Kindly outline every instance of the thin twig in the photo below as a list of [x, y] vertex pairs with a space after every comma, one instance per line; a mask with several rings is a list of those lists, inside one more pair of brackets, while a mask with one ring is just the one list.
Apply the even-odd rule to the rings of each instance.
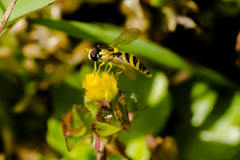
[[15, 4], [17, 0], [12, 0], [7, 9], [4, 15], [0, 24], [0, 36], [1, 38], [1, 33], [8, 19]]

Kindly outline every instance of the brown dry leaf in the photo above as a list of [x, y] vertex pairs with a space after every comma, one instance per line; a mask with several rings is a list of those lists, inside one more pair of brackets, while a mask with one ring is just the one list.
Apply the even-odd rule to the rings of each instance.
[[47, 55], [43, 50], [43, 49], [39, 44], [35, 43], [30, 43], [26, 44], [23, 48], [23, 55], [24, 53], [25, 57], [30, 58], [35, 58], [44, 59], [48, 56]]
[[200, 12], [199, 11], [199, 9], [197, 3], [193, 1], [187, 1], [186, 4], [188, 8], [189, 8], [196, 13]]
[[81, 63], [83, 59], [87, 58], [88, 56], [86, 52], [85, 54], [85, 48], [89, 46], [90, 46], [91, 42], [89, 41], [84, 41], [82, 42], [77, 46], [74, 48], [71, 55], [67, 61], [68, 64], [72, 64], [75, 65]]
[[38, 74], [40, 69], [39, 68], [39, 67], [35, 61], [35, 60], [31, 58], [27, 58], [23, 60], [23, 65], [28, 72], [32, 74]]
[[168, 29], [170, 32], [174, 32], [176, 30], [177, 22], [176, 14], [175, 14], [174, 10], [171, 9], [173, 8], [168, 7], [164, 7], [162, 10], [166, 17], [167, 21], [167, 25]]
[[13, 53], [12, 49], [6, 46], [1, 46], [0, 49], [0, 60], [2, 58], [6, 58], [11, 57]]
[[192, 29], [197, 27], [196, 23], [191, 19], [189, 17], [183, 16], [178, 15], [177, 18], [177, 23], [183, 26], [187, 29]]
[[59, 5], [63, 13], [69, 13], [67, 14], [75, 12], [78, 8], [79, 9], [82, 2], [82, 0], [62, 0], [58, 2]]
[[239, 32], [236, 39], [235, 49], [237, 53], [237, 60], [235, 62], [239, 70], [240, 70], [240, 32]]
[[164, 140], [158, 138], [152, 139], [153, 143], [155, 139], [155, 144], [159, 144], [155, 147], [156, 148], [151, 150], [153, 150], [152, 153], [151, 160], [178, 160], [178, 149], [177, 144], [174, 138], [170, 136], [168, 136], [163, 139]]
[[124, 14], [125, 14], [127, 18], [126, 23], [126, 27], [129, 28], [138, 28], [143, 31], [147, 29], [149, 25], [149, 22], [147, 16], [146, 18], [147, 13], [146, 15], [145, 10], [143, 13], [143, 9], [139, 1], [140, 0], [131, 1], [127, 0], [123, 0], [122, 3], [121, 9]]
[[41, 139], [38, 139], [34, 141], [24, 142], [18, 144], [14, 144], [14, 151], [18, 158], [18, 159], [25, 160], [31, 160], [48, 159], [58, 159], [58, 154], [52, 148], [47, 145], [45, 141]]
[[184, 71], [180, 71], [175, 74], [171, 79], [171, 84], [173, 85], [177, 85], [186, 81], [191, 78], [191, 73], [187, 70], [182, 70]]
[[14, 34], [20, 33], [25, 31], [27, 28], [27, 23], [26, 19], [23, 18], [19, 20], [9, 29], [9, 33]]
[[163, 143], [163, 139], [161, 137], [157, 137], [155, 138], [151, 135], [150, 134], [146, 136], [146, 143], [149, 149], [153, 151], [157, 146], [162, 144]]

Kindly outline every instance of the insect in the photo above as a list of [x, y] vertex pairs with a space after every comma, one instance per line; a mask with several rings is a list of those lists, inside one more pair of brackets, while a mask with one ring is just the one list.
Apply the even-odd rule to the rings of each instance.
[[148, 77], [153, 77], [143, 64], [143, 62], [133, 55], [125, 52], [119, 51], [115, 46], [119, 45], [124, 46], [122, 45], [127, 45], [131, 43], [137, 39], [140, 36], [141, 32], [139, 29], [135, 28], [131, 28], [131, 29], [126, 30], [119, 35], [110, 45], [97, 45], [95, 46], [91, 49], [86, 48], [85, 50], [88, 54], [89, 59], [91, 59], [95, 62], [94, 73], [96, 70], [96, 61], [100, 61], [102, 62], [99, 66], [97, 73], [100, 71], [100, 67], [106, 63], [107, 61], [110, 66], [110, 67], [107, 72], [109, 72], [112, 67], [112, 65], [115, 65], [118, 69], [116, 73], [118, 79], [118, 77], [119, 73], [123, 73], [128, 77], [133, 80], [135, 79], [134, 69], [135, 69], [146, 75]]

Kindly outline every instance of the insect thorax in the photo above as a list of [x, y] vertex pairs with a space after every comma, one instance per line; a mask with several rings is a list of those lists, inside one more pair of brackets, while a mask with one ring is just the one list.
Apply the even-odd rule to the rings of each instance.
[[111, 55], [107, 52], [100, 52], [100, 56], [99, 61], [105, 61], [106, 62], [111, 61], [110, 56]]

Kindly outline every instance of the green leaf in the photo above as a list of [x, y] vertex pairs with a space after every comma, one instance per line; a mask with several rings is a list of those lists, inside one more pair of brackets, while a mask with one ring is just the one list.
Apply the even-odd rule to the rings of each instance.
[[127, 160], [129, 159], [125, 158], [118, 154], [110, 154], [107, 158], [107, 160]]
[[121, 130], [121, 128], [105, 123], [101, 122], [99, 122], [96, 121], [92, 123], [92, 130], [99, 136], [104, 136], [102, 137], [109, 136], [115, 134]]
[[83, 159], [96, 159], [96, 156], [92, 153], [94, 153], [94, 148], [90, 146], [92, 145], [89, 143], [81, 143], [81, 145], [78, 145], [73, 148], [71, 152], [68, 151], [66, 147], [66, 142], [65, 142], [63, 134], [62, 135], [61, 121], [51, 117], [48, 121], [48, 131], [46, 137], [48, 144], [62, 155], [65, 157], [62, 159], [74, 160], [79, 159], [80, 156]]
[[96, 115], [99, 108], [99, 107], [96, 102], [87, 98], [86, 93], [84, 96], [84, 101], [86, 108], [90, 111], [92, 115]]
[[133, 159], [143, 160], [150, 159], [150, 156], [151, 154], [146, 144], [146, 142], [145, 137], [139, 137], [135, 139], [133, 139], [132, 138], [131, 143], [128, 144], [126, 150], [126, 154]]
[[75, 146], [81, 142], [81, 141], [85, 139], [86, 128], [87, 127], [84, 126], [80, 127], [72, 131], [67, 133], [67, 135], [65, 135], [65, 139], [68, 151], [71, 151], [73, 148]]
[[191, 122], [193, 126], [199, 126], [201, 125], [212, 110], [216, 102], [217, 98], [218, 95], [216, 91], [210, 89], [206, 91], [205, 92], [203, 95], [201, 95], [194, 99], [192, 104], [191, 107], [193, 114], [193, 118], [192, 116]]
[[128, 116], [128, 112], [126, 104], [126, 101], [124, 96], [121, 92], [121, 97], [119, 98], [117, 103], [116, 106], [116, 114], [118, 119], [121, 124], [123, 129], [126, 130], [128, 130], [130, 128], [130, 124]]
[[166, 1], [167, 0], [150, 0], [150, 2], [149, 2], [152, 6], [157, 7], [163, 7], [165, 5]]
[[119, 133], [118, 136], [119, 140], [125, 144], [126, 146], [125, 152], [129, 158], [130, 157], [132, 159], [141, 160], [145, 160], [150, 159], [151, 154], [147, 146], [146, 141], [146, 134], [143, 134], [145, 133], [134, 130], [130, 129], [130, 130]]
[[148, 98], [148, 103], [157, 103], [161, 101], [167, 94], [168, 90], [168, 80], [164, 73], [162, 72], [157, 72], [153, 78], [153, 84], [152, 84], [150, 92]]
[[75, 105], [74, 107], [73, 105], [72, 111], [69, 112], [63, 117], [62, 122], [62, 126], [63, 134], [65, 138], [66, 144], [68, 151], [71, 151], [75, 145], [82, 141], [85, 137], [84, 136], [86, 133], [86, 128], [81, 120], [79, 116], [74, 108], [79, 107]]
[[[5, 27], [7, 27], [15, 22], [20, 18], [24, 16], [30, 15], [31, 14], [37, 11], [38, 11], [43, 8], [48, 6], [57, 1], [58, 0], [40, 0], [36, 1], [30, 0], [18, 0], [15, 5], [12, 11], [7, 23], [6, 23]], [[12, 0], [2, 0], [0, 3], [0, 19], [2, 20], [3, 17], [7, 8], [11, 1]]]
[[68, 151], [66, 147], [66, 143], [64, 139], [66, 137], [64, 137], [62, 132], [61, 121], [58, 120], [54, 118], [49, 118], [48, 122], [47, 126], [48, 124], [48, 130], [46, 139], [47, 139], [48, 144], [56, 150], [64, 155], [68, 155]]
[[[163, 47], [153, 43], [145, 40], [140, 39], [126, 46], [120, 47], [118, 48], [135, 55], [146, 58], [156, 63], [175, 69], [185, 70], [189, 70], [193, 75], [211, 83], [214, 85], [222, 85], [222, 87], [230, 87], [234, 88], [239, 86], [232, 82], [228, 79], [219, 73], [205, 67], [199, 66], [191, 65], [184, 60], [176, 54], [169, 50]], [[101, 27], [101, 25], [97, 25], [86, 23], [70, 21], [56, 21], [44, 19], [33, 19], [28, 21], [29, 22], [46, 26], [47, 27], [61, 31], [62, 31], [74, 37], [96, 41], [104, 42], [105, 43], [110, 44], [122, 31], [115, 30], [111, 27]]]
[[[240, 120], [239, 116], [240, 114], [240, 91], [236, 91], [233, 96], [232, 98], [233, 98], [230, 105], [227, 109], [225, 113], [208, 129], [203, 131], [200, 133], [201, 137], [203, 140], [204, 141], [216, 142], [230, 145], [231, 146], [235, 146], [240, 144], [240, 126], [239, 128]], [[215, 100], [215, 97], [211, 97], [211, 98]]]
[[72, 132], [68, 132], [67, 134], [64, 135], [69, 136], [77, 136], [77, 137], [85, 135], [86, 131], [86, 127], [84, 125], [80, 127], [71, 131]]
[[181, 159], [191, 160], [193, 156], [195, 160], [209, 159], [231, 159], [239, 153], [240, 145], [239, 119], [240, 107], [240, 91], [231, 90], [229, 91], [215, 88], [210, 85], [203, 82], [199, 82], [189, 81], [189, 82], [175, 87], [172, 90], [174, 101], [177, 105], [177, 109], [180, 115], [178, 115], [182, 121], [179, 121], [175, 129], [175, 136], [177, 140], [179, 147], [181, 151], [180, 153]]
[[142, 86], [143, 91], [142, 92], [146, 94], [145, 98], [143, 95], [143, 100], [147, 99], [145, 103], [143, 102], [142, 104], [145, 109], [137, 113], [140, 115], [132, 121], [131, 124], [131, 128], [141, 131], [145, 133], [157, 133], [162, 130], [165, 125], [166, 125], [166, 121], [171, 111], [171, 101], [170, 96], [168, 92], [168, 80], [164, 73], [160, 72], [156, 72], [153, 77], [154, 78], [143, 80], [145, 81], [138, 82], [141, 84], [134, 84], [138, 86], [137, 87], [142, 84], [146, 84]]
[[81, 106], [74, 105], [71, 111], [70, 111], [63, 117], [62, 122], [62, 126], [63, 134], [66, 135], [70, 135], [68, 134], [74, 130], [78, 129], [78, 128], [83, 126], [84, 124], [82, 120], [80, 118], [78, 114], [75, 109], [76, 107], [80, 107]]
[[97, 113], [96, 118], [97, 121], [100, 122], [106, 123], [112, 125], [116, 127], [121, 128], [121, 126], [117, 119], [116, 119], [115, 115], [112, 110], [107, 107], [101, 106], [103, 107], [100, 107]]
[[84, 125], [83, 121], [81, 120], [78, 114], [74, 108], [79, 106], [75, 105], [74, 105], [71, 112], [70, 125], [71, 123], [72, 130], [74, 130]]
[[84, 107], [78, 107], [80, 106], [74, 108], [78, 114], [84, 124], [85, 125], [88, 132], [91, 132], [91, 125], [92, 123], [95, 119], [95, 117], [91, 114], [89, 110]]

